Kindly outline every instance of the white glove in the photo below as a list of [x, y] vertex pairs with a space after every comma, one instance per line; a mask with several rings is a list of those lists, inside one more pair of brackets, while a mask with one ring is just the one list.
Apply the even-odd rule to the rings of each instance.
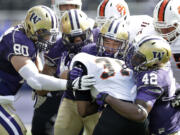
[[74, 81], [70, 81], [70, 79], [67, 85], [67, 89], [74, 90], [83, 90], [81, 91], [86, 90], [90, 90], [93, 85], [95, 85], [96, 81], [95, 77], [93, 76], [95, 75], [84, 75], [84, 76], [76, 78]]
[[32, 91], [32, 100], [34, 100], [34, 108], [37, 109], [38, 108], [46, 101], [47, 97], [48, 96], [42, 96], [38, 95], [35, 91]]

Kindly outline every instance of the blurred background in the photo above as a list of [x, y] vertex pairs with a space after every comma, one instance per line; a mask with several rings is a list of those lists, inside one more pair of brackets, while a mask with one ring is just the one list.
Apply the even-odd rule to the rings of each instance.
[[[51, 7], [51, 1], [54, 1], [52, 0], [0, 0], [0, 35], [9, 27], [18, 23], [22, 20], [24, 19], [26, 12], [31, 6], [42, 4]], [[131, 15], [146, 14], [152, 16], [153, 9], [158, 0], [126, 0], [127, 4], [128, 3]], [[89, 16], [89, 17], [94, 18], [96, 17], [96, 11], [98, 6], [101, 1], [102, 0], [82, 0], [83, 2], [82, 10], [86, 12]]]
[[[53, 0], [4, 0], [0, 0], [0, 36], [7, 29], [11, 26], [21, 22], [25, 17], [26, 11], [31, 7], [35, 5], [45, 5], [51, 7], [51, 2], [53, 2]], [[18, 113], [22, 120], [26, 125], [30, 125], [31, 123], [32, 116], [33, 112], [33, 103], [31, 99], [31, 89], [26, 85], [24, 85], [16, 97], [15, 107]], [[152, 16], [154, 7], [158, 1], [159, 0], [126, 0], [127, 4], [128, 3], [131, 15], [135, 15], [146, 14]], [[88, 17], [95, 18], [96, 16], [96, 11], [98, 6], [101, 1], [102, 0], [82, 0], [83, 2], [82, 10], [87, 13]]]

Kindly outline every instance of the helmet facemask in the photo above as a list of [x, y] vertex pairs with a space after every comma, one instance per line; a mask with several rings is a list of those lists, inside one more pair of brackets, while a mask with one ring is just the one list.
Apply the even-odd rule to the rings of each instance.
[[164, 22], [156, 22], [154, 23], [155, 29], [164, 39], [165, 39], [170, 43], [174, 42], [176, 40], [180, 33], [179, 24], [180, 23], [175, 23], [172, 25], [168, 25]]
[[[62, 40], [64, 45], [66, 45], [70, 53], [72, 53], [76, 54], [81, 51], [81, 48], [85, 45], [92, 42], [91, 38], [92, 36], [92, 30], [91, 32], [90, 28], [82, 32], [81, 30], [81, 32], [77, 32], [72, 34], [67, 34], [63, 33], [62, 36]], [[75, 43], [75, 39], [76, 39], [79, 38], [82, 40], [79, 42]]]
[[145, 56], [141, 53], [137, 51], [134, 51], [132, 57], [130, 61], [130, 63], [134, 70], [139, 71], [141, 68], [141, 70], [145, 70], [148, 68], [145, 66], [147, 63], [147, 61]]
[[37, 31], [33, 37], [36, 37], [34, 40], [36, 48], [40, 50], [38, 51], [48, 51], [51, 47], [52, 49], [53, 44], [56, 42], [56, 38], [58, 33], [56, 30], [50, 30], [50, 32], [44, 29], [41, 29]]
[[[111, 58], [123, 59], [125, 50], [128, 48], [128, 44], [126, 40], [118, 40], [112, 37], [106, 36], [102, 34], [100, 34], [98, 40], [97, 44], [98, 52], [98, 56], [113, 57]], [[113, 41], [115, 45], [113, 46], [115, 47], [108, 47], [108, 40], [111, 40], [111, 42]]]

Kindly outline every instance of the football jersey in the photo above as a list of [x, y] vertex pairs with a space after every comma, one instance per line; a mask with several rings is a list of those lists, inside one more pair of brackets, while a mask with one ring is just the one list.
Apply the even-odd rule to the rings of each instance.
[[[66, 70], [68, 70], [72, 59], [74, 56], [74, 54], [69, 54], [67, 46], [63, 44], [62, 39], [61, 37], [60, 40], [59, 38], [52, 49], [51, 47], [51, 49], [46, 56], [45, 55], [47, 61], [45, 62], [52, 66], [57, 66], [56, 75], [57, 76], [58, 76]], [[87, 46], [93, 46], [93, 48], [96, 48], [95, 47], [94, 43], [86, 45], [83, 46], [81, 51], [83, 51], [87, 53], [94, 53], [92, 54], [96, 53], [94, 49], [93, 49], [93, 51], [91, 47], [85, 48]], [[74, 96], [72, 91], [68, 90], [64, 92], [64, 97], [71, 99], [74, 99]], [[99, 30], [100, 29], [96, 28], [92, 30], [94, 41], [95, 42], [96, 42], [99, 34]], [[88, 50], [90, 49], [91, 51]]]
[[129, 17], [128, 22], [128, 28], [130, 36], [129, 41], [131, 43], [133, 41], [137, 34], [141, 33], [143, 28], [148, 27], [153, 25], [153, 21], [152, 17], [151, 17], [147, 15], [133, 15]]
[[137, 95], [136, 99], [142, 100], [146, 102], [152, 106], [152, 110], [150, 112], [148, 117], [150, 121], [149, 124], [150, 134], [163, 135], [165, 135], [170, 134], [179, 130], [180, 128], [180, 113], [179, 109], [177, 109], [173, 108], [170, 104], [170, 100], [174, 95], [176, 88], [175, 83], [175, 79], [173, 78], [173, 74], [171, 69], [168, 65], [167, 67], [157, 70], [142, 71], [142, 72], [135, 73], [135, 78], [137, 86]]
[[23, 27], [17, 26], [9, 28], [1, 37], [0, 40], [0, 95], [15, 95], [23, 83], [24, 82], [22, 77], [19, 74], [14, 68], [10, 61], [12, 56], [16, 55], [21, 56], [29, 57], [30, 58], [34, 61], [36, 59], [37, 51], [36, 51], [34, 43], [28, 38], [22, 28]]
[[105, 57], [99, 57], [91, 55], [84, 53], [78, 53], [73, 59], [71, 65], [71, 69], [76, 62], [81, 62], [87, 69], [87, 73], [90, 75], [94, 75], [96, 80], [96, 85], [95, 83], [94, 88], [99, 92], [105, 92], [114, 97], [120, 99], [128, 101], [134, 101], [135, 96], [136, 92], [135, 93], [136, 88], [133, 76], [133, 71], [127, 68], [122, 68], [125, 66], [123, 61], [111, 58]]
[[[177, 82], [180, 84], [180, 44], [179, 46], [180, 42], [180, 35], [175, 41], [170, 44], [171, 49], [172, 53], [172, 56], [170, 60], [172, 69], [173, 71], [174, 76]], [[149, 26], [151, 27], [148, 27], [144, 29], [143, 28], [142, 34], [145, 35], [160, 35], [155, 31], [154, 26]]]

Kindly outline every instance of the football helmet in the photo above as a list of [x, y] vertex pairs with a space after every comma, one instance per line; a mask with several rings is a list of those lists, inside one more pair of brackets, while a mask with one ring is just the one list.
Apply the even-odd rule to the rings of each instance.
[[156, 6], [154, 10], [153, 16], [154, 20], [154, 26], [156, 31], [165, 39], [169, 42], [171, 43], [172, 42], [176, 39], [180, 32], [180, 5], [179, 0], [161, 0]]
[[56, 14], [56, 16], [57, 14], [59, 21], [61, 17], [65, 11], [68, 11], [66, 10], [61, 10], [60, 6], [65, 5], [75, 5], [76, 7], [76, 9], [81, 9], [82, 5], [82, 1], [80, 0], [55, 0], [54, 3], [54, 9]]
[[157, 69], [164, 66], [170, 59], [171, 55], [171, 51], [169, 43], [166, 40], [159, 36], [147, 36], [141, 35], [136, 37], [132, 47], [129, 50], [131, 51], [127, 52], [131, 55], [130, 62], [131, 67], [136, 71], [143, 70]]
[[130, 17], [130, 13], [127, 3], [123, 0], [103, 0], [99, 5], [97, 10], [96, 25], [99, 27], [101, 27], [108, 19], [112, 17], [119, 18], [124, 17], [125, 21], [129, 15]]
[[53, 11], [49, 8], [45, 6], [41, 5], [39, 6], [35, 6], [28, 10], [27, 14], [24, 21], [23, 26], [25, 30], [26, 35], [34, 42], [36, 47], [41, 51], [48, 51], [52, 46], [54, 42], [55, 44], [57, 33], [58, 35], [58, 23], [57, 18]]
[[114, 18], [107, 21], [106, 22], [101, 28], [100, 31], [97, 44], [98, 56], [103, 56], [110, 57], [114, 58], [123, 59], [124, 55], [124, 53], [128, 47], [129, 35], [129, 34], [126, 27], [126, 22], [122, 19], [118, 19]]
[[[70, 52], [76, 53], [79, 52], [83, 45], [87, 44], [93, 41], [93, 37], [91, 27], [91, 25], [87, 16], [83, 11], [76, 9], [71, 9], [73, 10], [66, 11], [61, 18], [60, 25], [60, 30], [62, 33], [62, 40], [63, 44], [67, 46]], [[76, 38], [79, 37], [81, 38], [81, 42], [75, 43], [75, 38]]]

